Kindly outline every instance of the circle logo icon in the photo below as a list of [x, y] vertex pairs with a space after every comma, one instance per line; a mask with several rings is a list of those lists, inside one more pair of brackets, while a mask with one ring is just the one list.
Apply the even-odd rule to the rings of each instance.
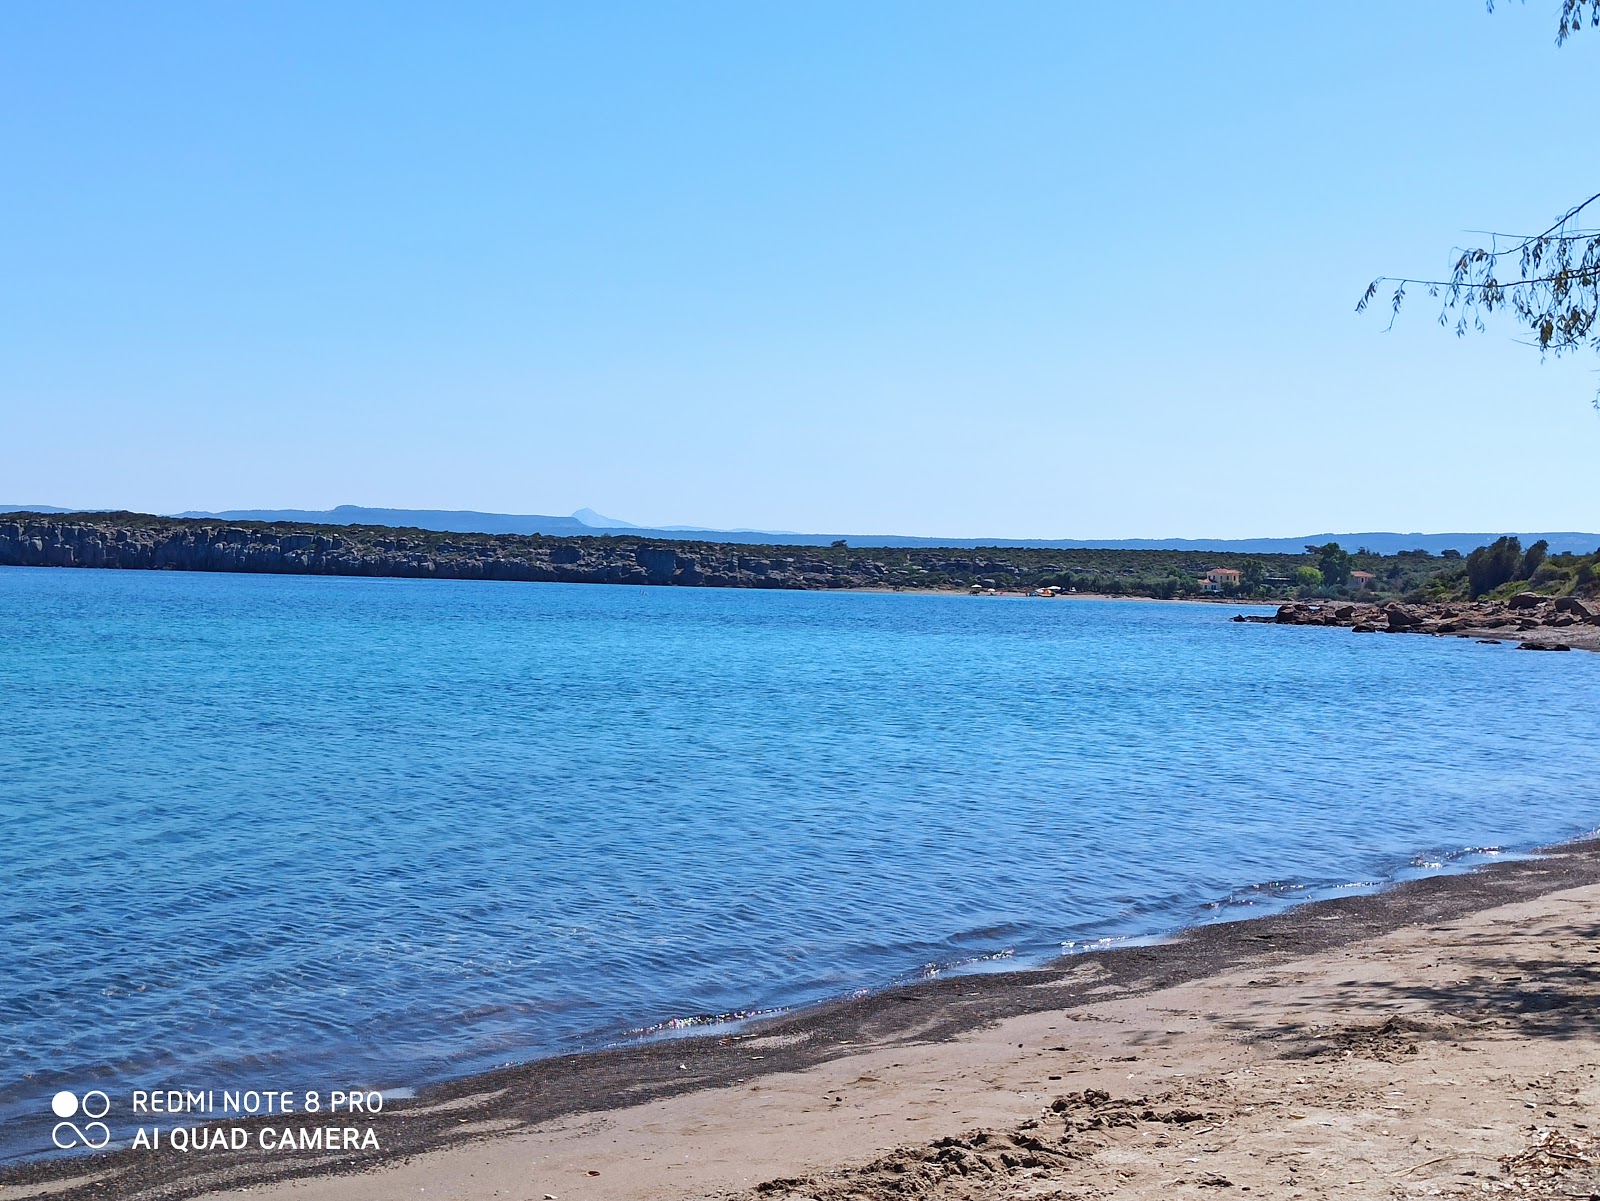
[[89, 1121], [81, 1128], [69, 1119], [81, 1112], [85, 1118], [100, 1119], [109, 1112], [109, 1096], [100, 1090], [86, 1091], [81, 1100], [73, 1091], [61, 1090], [52, 1097], [51, 1108], [53, 1114], [62, 1119], [52, 1128], [52, 1140], [56, 1148], [66, 1150], [78, 1145], [97, 1150], [105, 1147], [110, 1142], [110, 1132], [106, 1123], [96, 1120]]

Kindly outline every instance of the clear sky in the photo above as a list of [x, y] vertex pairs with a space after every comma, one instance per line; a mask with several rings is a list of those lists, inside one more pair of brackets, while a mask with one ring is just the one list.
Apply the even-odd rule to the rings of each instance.
[[582, 505], [635, 522], [831, 531], [1054, 537], [1294, 535], [1325, 530], [1600, 529], [1595, 358], [1541, 364], [1507, 326], [1458, 342], [1419, 294], [1392, 331], [1352, 305], [1375, 274], [1436, 274], [1468, 229], [1533, 230], [1600, 187], [1594, 105], [1600, 30], [1554, 47], [1556, 0], [1484, 6], [1481, 0], [1199, 3], [690, 2], [610, 3], [100, 3], [12, 0], [0, 15], [0, 501], [155, 510], [372, 505], [565, 514]]

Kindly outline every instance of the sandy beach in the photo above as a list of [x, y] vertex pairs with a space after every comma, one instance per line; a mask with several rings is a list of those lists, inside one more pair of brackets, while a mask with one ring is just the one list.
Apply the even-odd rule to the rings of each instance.
[[[0, 6], [6, 230], [0, 406], [14, 432], [0, 505], [0, 1201], [1403, 1201], [1600, 1198], [1600, 189], [1581, 147], [1600, 42], [1600, 0], [1242, 6], [917, 3], [23, 3]], [[1461, 104], [1462, 82], [1491, 81], [1516, 104]]]
[[533, 1064], [437, 1089], [377, 1120], [385, 1150], [363, 1158], [134, 1155], [8, 1173], [3, 1197], [211, 1197], [279, 1201], [386, 1201], [399, 1197], [580, 1201], [641, 1198], [1080, 1198], [1209, 1197], [1248, 1192], [1269, 1197], [1586, 1196], [1600, 1189], [1600, 844], [1583, 842], [1538, 857], [1314, 904], [1257, 920], [1200, 927], [1166, 943], [1079, 955], [1046, 970], [944, 979], [725, 1033]]

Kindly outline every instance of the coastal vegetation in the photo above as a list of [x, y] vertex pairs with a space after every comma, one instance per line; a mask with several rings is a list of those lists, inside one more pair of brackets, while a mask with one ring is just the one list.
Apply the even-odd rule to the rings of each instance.
[[1286, 554], [1071, 548], [930, 548], [820, 547], [653, 540], [624, 533], [589, 537], [468, 534], [378, 526], [334, 526], [288, 522], [221, 522], [123, 513], [72, 516], [16, 513], [0, 516], [0, 565], [616, 583], [791, 589], [865, 588], [1101, 595], [1160, 598], [1211, 597], [1240, 600], [1397, 599], [1436, 601], [1531, 589], [1552, 596], [1592, 592], [1596, 586], [1596, 556], [1546, 555], [1542, 542], [1524, 550], [1515, 538], [1505, 538], [1466, 557], [1416, 550], [1384, 555], [1329, 543]]
[[1524, 549], [1516, 536], [1505, 536], [1470, 553], [1456, 569], [1444, 571], [1428, 581], [1415, 598], [1419, 600], [1489, 599], [1502, 601], [1525, 591], [1552, 597], [1594, 595], [1600, 584], [1600, 549], [1587, 556], [1564, 552], [1551, 555], [1543, 539]]

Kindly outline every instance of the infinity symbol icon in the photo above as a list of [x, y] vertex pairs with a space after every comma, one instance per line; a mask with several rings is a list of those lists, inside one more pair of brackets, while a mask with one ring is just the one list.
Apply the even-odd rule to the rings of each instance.
[[[57, 1123], [52, 1130], [52, 1140], [57, 1149], [68, 1149], [80, 1144], [91, 1149], [101, 1149], [110, 1142], [110, 1130], [104, 1122], [90, 1121], [81, 1129], [72, 1122], [63, 1120]], [[110, 1109], [109, 1097], [101, 1090], [92, 1090], [84, 1094], [81, 1100], [72, 1092], [63, 1090], [52, 1098], [52, 1110], [58, 1118], [69, 1119], [81, 1112], [85, 1118], [96, 1119], [104, 1117]]]
[[[103, 1148], [110, 1142], [110, 1130], [104, 1122], [90, 1122], [81, 1130], [74, 1122], [63, 1121], [56, 1124], [52, 1131], [52, 1140], [58, 1149], [67, 1149], [80, 1144], [91, 1149]], [[71, 1131], [73, 1136], [63, 1141], [63, 1130]], [[91, 1136], [91, 1132], [98, 1131], [98, 1142]]]

